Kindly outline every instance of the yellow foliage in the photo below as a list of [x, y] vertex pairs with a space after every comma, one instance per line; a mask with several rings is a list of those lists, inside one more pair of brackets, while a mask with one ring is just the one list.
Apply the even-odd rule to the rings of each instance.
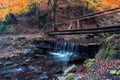
[[0, 20], [4, 21], [7, 14], [8, 15], [10, 13], [16, 14], [27, 13], [30, 9], [32, 7], [29, 7], [33, 4], [31, 3], [37, 3], [39, 6], [41, 2], [44, 1], [45, 3], [49, 0], [0, 0]]
[[88, 8], [95, 8], [97, 10], [102, 10], [108, 8], [112, 8], [119, 7], [120, 5], [120, 0], [85, 0], [88, 4]]

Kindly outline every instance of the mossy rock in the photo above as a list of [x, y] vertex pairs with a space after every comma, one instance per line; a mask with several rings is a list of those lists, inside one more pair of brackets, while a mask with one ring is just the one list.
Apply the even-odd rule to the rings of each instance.
[[117, 72], [117, 70], [111, 70], [110, 73], [111, 74], [115, 75]]
[[44, 39], [44, 37], [42, 36], [37, 36], [32, 39], [34, 41], [43, 41]]
[[116, 74], [119, 76], [120, 76], [120, 70], [118, 70]]
[[120, 70], [112, 70], [111, 69], [110, 74], [120, 76]]
[[22, 37], [18, 37], [14, 40], [19, 41], [26, 40], [26, 37], [20, 36]]
[[109, 60], [116, 59], [120, 59], [120, 58], [119, 58], [116, 56], [120, 56], [120, 35], [113, 35], [105, 39], [102, 45], [95, 58], [97, 59], [104, 60]]
[[27, 41], [26, 37], [20, 36], [21, 37], [16, 37], [14, 42], [12, 44], [15, 48], [19, 48], [24, 45], [25, 45], [25, 44]]
[[70, 73], [66, 76], [66, 80], [71, 80], [74, 76], [74, 74], [72, 73]]
[[95, 60], [96, 59], [88, 59], [84, 61], [84, 65], [85, 67], [89, 67], [92, 66]]

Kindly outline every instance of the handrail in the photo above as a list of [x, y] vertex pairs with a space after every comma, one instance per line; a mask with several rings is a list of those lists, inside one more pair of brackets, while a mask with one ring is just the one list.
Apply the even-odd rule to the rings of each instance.
[[[53, 24], [60, 24], [69, 22], [79, 20], [83, 20], [95, 17], [100, 16], [105, 14], [102, 13], [108, 12], [110, 14], [118, 12], [120, 12], [120, 11], [114, 11], [116, 10], [120, 10], [120, 7], [116, 7], [118, 8], [114, 8], [101, 11], [88, 14], [75, 18], [69, 20], [65, 20], [61, 21], [54, 23], [56, 22], [50, 22], [46, 23], [46, 25]], [[110, 12], [111, 11], [113, 12]]]
[[56, 31], [51, 31], [44, 33], [47, 35], [70, 35], [73, 34], [71, 35], [76, 34], [83, 34], [96, 33], [102, 33], [111, 32], [115, 32], [119, 31], [120, 33], [120, 25], [115, 25], [111, 26], [107, 26], [100, 28], [84, 29], [74, 30], [70, 30]]

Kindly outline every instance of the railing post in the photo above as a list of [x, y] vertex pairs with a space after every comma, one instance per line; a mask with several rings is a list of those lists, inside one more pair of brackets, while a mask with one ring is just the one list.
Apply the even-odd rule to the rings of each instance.
[[77, 21], [77, 29], [80, 29], [80, 23], [78, 18]]

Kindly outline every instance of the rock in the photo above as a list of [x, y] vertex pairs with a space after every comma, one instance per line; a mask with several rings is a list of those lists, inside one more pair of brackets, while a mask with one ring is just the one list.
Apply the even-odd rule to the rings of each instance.
[[43, 41], [44, 39], [44, 37], [42, 36], [37, 36], [33, 38], [32, 41]]
[[71, 40], [68, 38], [64, 38], [65, 41]]
[[8, 62], [4, 63], [4, 66], [9, 66], [13, 64], [13, 62]]
[[35, 67], [31, 66], [28, 66], [29, 69], [33, 72], [34, 72], [38, 73], [39, 71], [39, 69]]
[[32, 53], [32, 50], [30, 49], [25, 49], [24, 51], [24, 55], [27, 55]]
[[80, 77], [76, 74], [71, 73], [66, 76], [66, 80], [80, 80]]
[[58, 80], [66, 80], [66, 77], [62, 76], [60, 76], [59, 75]]
[[15, 55], [19, 55], [24, 52], [21, 51], [13, 51], [13, 54]]
[[62, 75], [66, 75], [70, 72], [75, 71], [76, 67], [77, 66], [73, 65], [69, 67], [65, 70], [64, 69], [64, 74]]
[[74, 40], [78, 40], [79, 38], [79, 36], [74, 36], [72, 37]]
[[15, 38], [16, 41], [19, 41], [26, 40], [26, 37], [22, 36]]
[[72, 73], [70, 73], [66, 76], [66, 80], [71, 80], [74, 76], [74, 74]]
[[92, 39], [96, 36], [93, 34], [89, 34], [85, 37], [88, 39]]
[[95, 61], [95, 59], [88, 59], [84, 61], [84, 65], [85, 67], [89, 67], [92, 66]]
[[13, 68], [0, 70], [0, 75], [4, 74], [15, 73], [24, 72], [26, 68], [22, 67], [17, 67], [19, 68]]
[[116, 74], [119, 76], [120, 76], [120, 70], [118, 70]]
[[117, 73], [117, 70], [111, 70], [110, 73], [114, 75], [115, 74]]

